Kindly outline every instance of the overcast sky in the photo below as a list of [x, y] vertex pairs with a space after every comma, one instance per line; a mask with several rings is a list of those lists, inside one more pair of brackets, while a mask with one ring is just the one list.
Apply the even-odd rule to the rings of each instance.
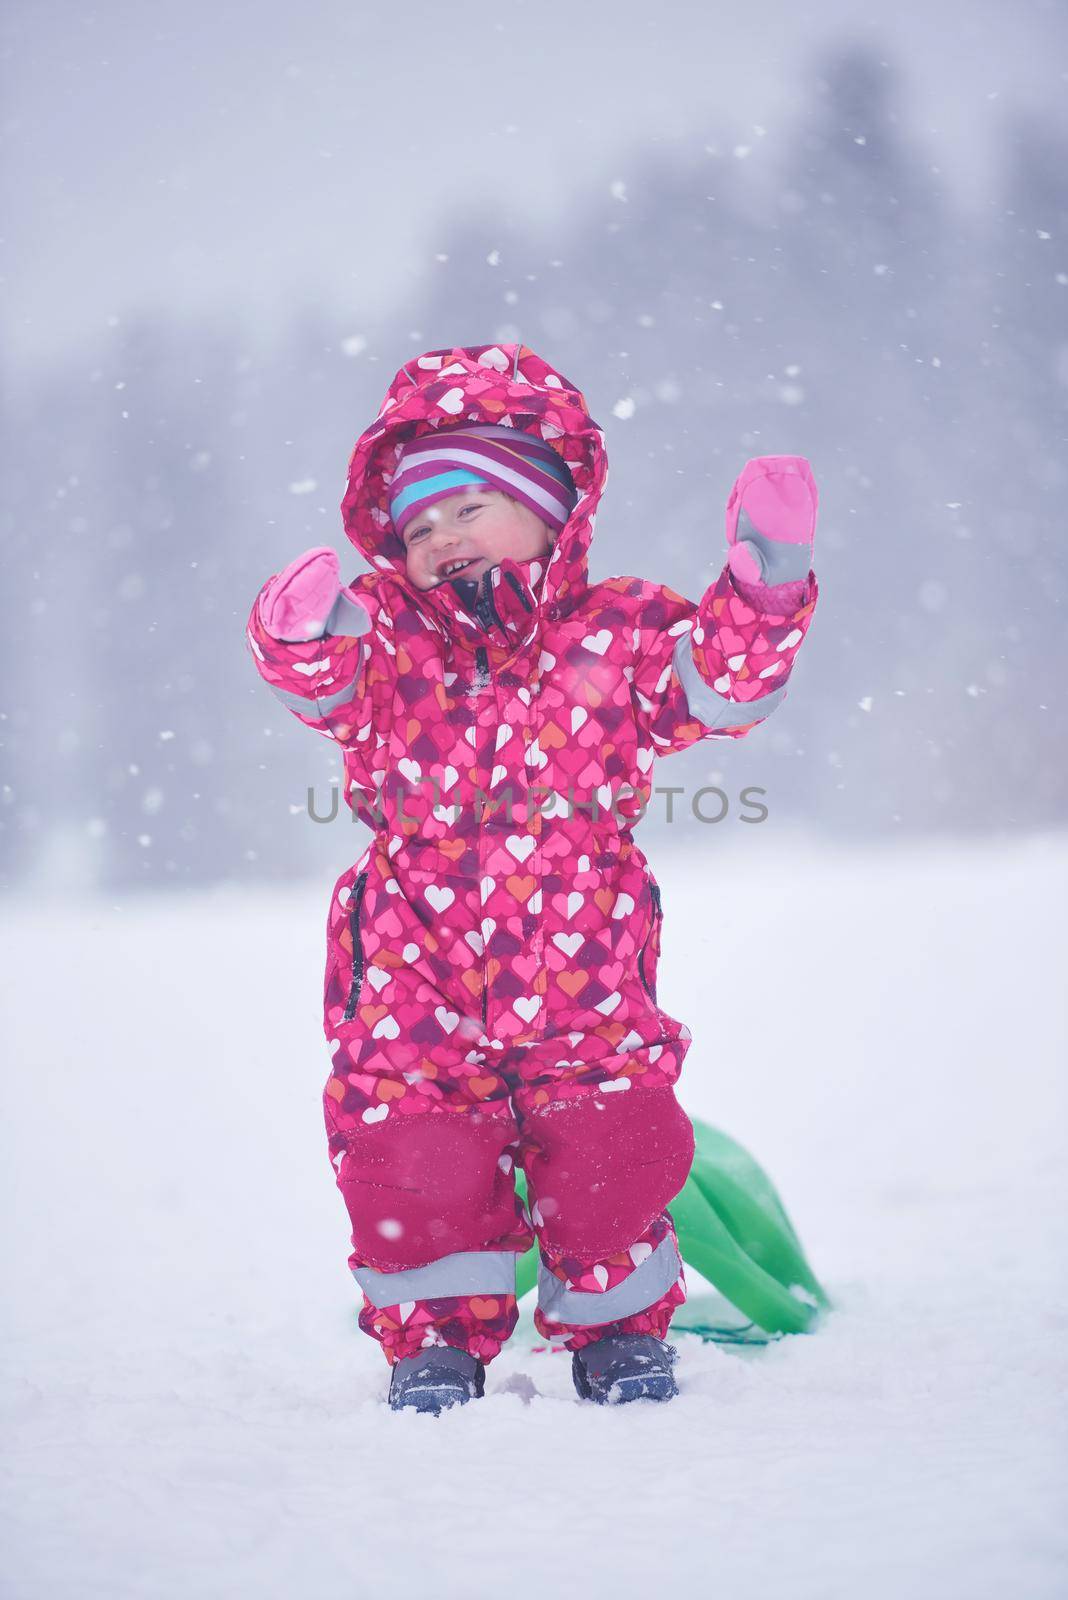
[[904, 128], [960, 186], [966, 204], [984, 205], [1011, 108], [1063, 116], [1068, 99], [1068, 29], [1065, 6], [1052, 0], [954, 0], [883, 7], [874, 25], [854, 0], [719, 5], [617, 0], [378, 5], [324, 1], [228, 5], [195, 0], [166, 8], [131, 0], [89, 6], [51, 0], [7, 0], [3, 32], [4, 325], [9, 359], [17, 365], [59, 352], [140, 305], [244, 309], [267, 324], [311, 291], [341, 305], [356, 323], [433, 270], [432, 217], [457, 198], [540, 218], [565, 210], [576, 188], [626, 177], [626, 150], [674, 142], [698, 152], [711, 137], [746, 146], [754, 184], [810, 90], [821, 51], [837, 42], [866, 41], [898, 70]]

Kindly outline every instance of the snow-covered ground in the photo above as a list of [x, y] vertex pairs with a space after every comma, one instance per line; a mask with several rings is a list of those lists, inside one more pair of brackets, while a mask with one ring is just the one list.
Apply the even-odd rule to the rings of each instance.
[[[676, 1594], [859, 1600], [1061, 1596], [1068, 1587], [1065, 1426], [1065, 918], [1068, 842], [1056, 839], [830, 854], [805, 842], [777, 845], [739, 830], [728, 842], [702, 835], [685, 854], [649, 847], [666, 910], [661, 1002], [695, 1033], [682, 1084], [687, 1107], [743, 1141], [770, 1172], [838, 1309], [818, 1334], [743, 1353], [683, 1339], [678, 1401], [601, 1411], [577, 1401], [566, 1357], [514, 1344], [490, 1369], [487, 1400], [438, 1419], [388, 1413], [381, 1353], [354, 1328], [346, 1216], [326, 1156], [318, 1101], [328, 1062], [318, 1016], [328, 882], [281, 893], [9, 907], [2, 927], [8, 1072], [4, 1165], [8, 1194], [3, 1594], [24, 1600], [368, 1593], [388, 1582], [391, 1594], [622, 1597]], [[779, 937], [772, 957], [753, 963], [769, 915]]]

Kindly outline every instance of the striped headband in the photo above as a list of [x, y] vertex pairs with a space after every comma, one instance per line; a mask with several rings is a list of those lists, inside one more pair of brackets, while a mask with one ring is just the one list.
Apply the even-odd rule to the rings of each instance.
[[390, 487], [390, 512], [398, 537], [410, 521], [430, 505], [473, 484], [486, 485], [510, 495], [558, 532], [566, 525], [578, 496], [568, 466], [550, 444], [518, 428], [488, 424], [452, 427], [414, 438], [403, 447]]

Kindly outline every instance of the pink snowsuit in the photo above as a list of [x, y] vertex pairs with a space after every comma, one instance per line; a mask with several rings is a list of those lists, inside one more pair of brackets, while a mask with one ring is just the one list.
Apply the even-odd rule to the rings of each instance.
[[[343, 589], [322, 638], [283, 644], [264, 628], [258, 594], [246, 632], [260, 675], [300, 720], [342, 747], [346, 798], [374, 836], [334, 886], [328, 916], [324, 1024], [333, 1062], [323, 1098], [332, 1160], [353, 1228], [349, 1264], [364, 1294], [360, 1325], [380, 1341], [390, 1362], [441, 1342], [491, 1360], [516, 1325], [515, 1256], [540, 1242], [537, 1328], [573, 1349], [615, 1331], [664, 1333], [685, 1286], [668, 1205], [688, 1178], [693, 1131], [673, 1092], [691, 1033], [656, 1004], [662, 908], [658, 886], [630, 830], [650, 797], [655, 759], [706, 738], [744, 736], [779, 703], [818, 598], [814, 573], [805, 579], [803, 602], [787, 616], [761, 612], [743, 600], [726, 567], [697, 605], [664, 586], [629, 576], [588, 583], [586, 555], [607, 472], [604, 439], [577, 388], [524, 345], [431, 351], [396, 373], [378, 417], [356, 442], [342, 508], [346, 533], [372, 566]], [[570, 466], [579, 498], [550, 555], [491, 566], [478, 584], [414, 588], [389, 515], [388, 484], [403, 441], [459, 420], [511, 424], [550, 439]], [[514, 1162], [527, 1174], [529, 1211], [516, 1200]]]

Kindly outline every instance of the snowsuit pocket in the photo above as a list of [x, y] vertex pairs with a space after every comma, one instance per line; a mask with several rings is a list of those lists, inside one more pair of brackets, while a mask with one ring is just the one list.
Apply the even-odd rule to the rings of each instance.
[[357, 876], [352, 887], [348, 908], [348, 919], [352, 948], [352, 965], [349, 992], [342, 1020], [348, 1021], [352, 1019], [358, 1006], [364, 978], [364, 957], [362, 941], [361, 920], [363, 898], [368, 874], [367, 870], [363, 870]]
[[637, 963], [639, 975], [644, 988], [656, 1005], [656, 987], [660, 948], [660, 934], [662, 915], [660, 888], [652, 876], [648, 874], [648, 884], [652, 913], [648, 933], [638, 953]]

